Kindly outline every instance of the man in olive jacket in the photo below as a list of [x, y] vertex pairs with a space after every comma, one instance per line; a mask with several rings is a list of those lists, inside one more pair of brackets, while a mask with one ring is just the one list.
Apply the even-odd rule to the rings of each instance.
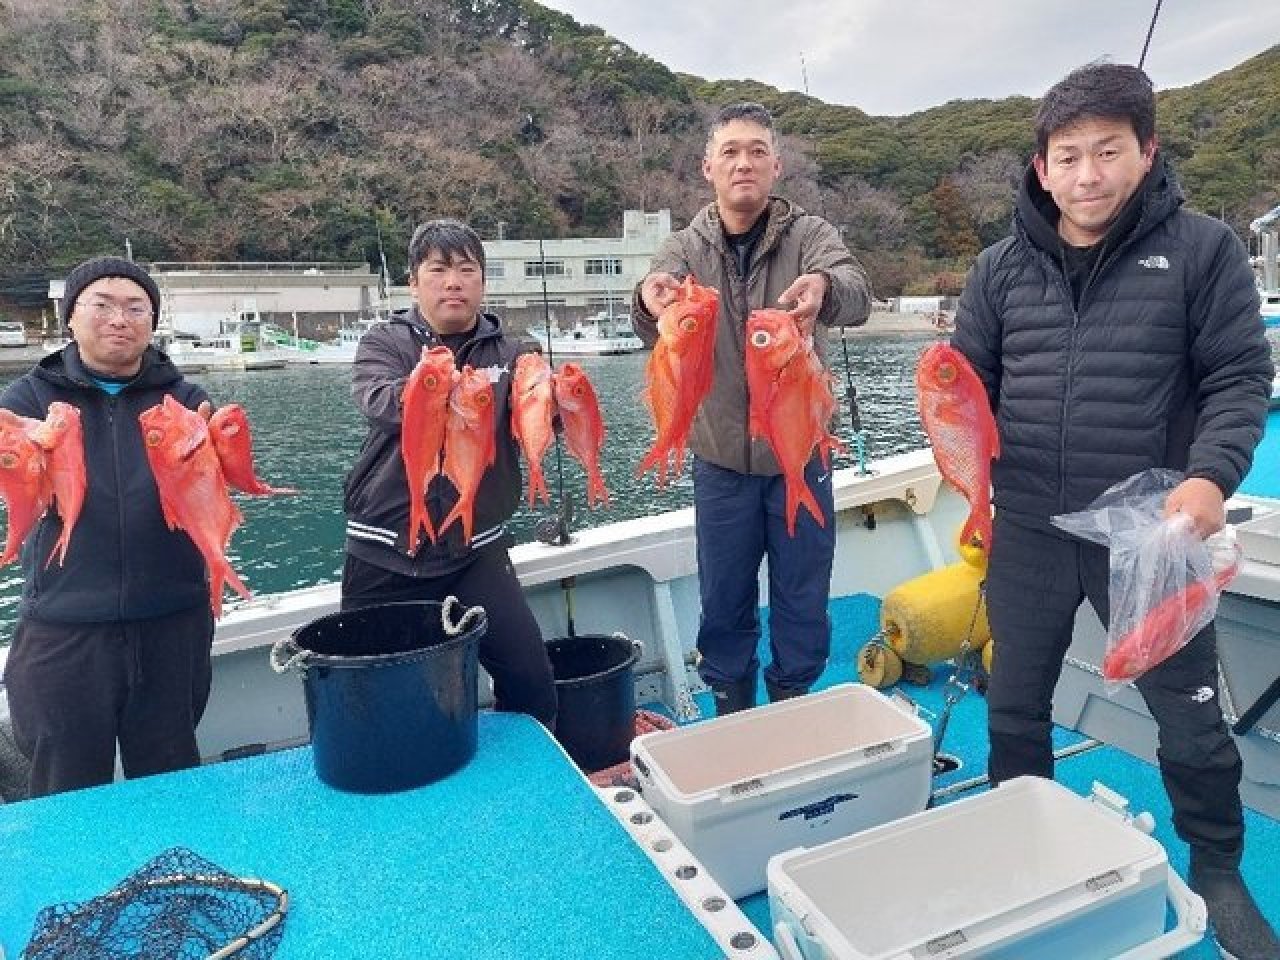
[[[1052, 777], [1051, 704], [1080, 602], [1087, 597], [1104, 623], [1109, 613], [1109, 560], [1105, 548], [1071, 539], [1050, 525], [1052, 515], [1082, 509], [1108, 487], [1148, 468], [1171, 467], [1187, 476], [1167, 497], [1164, 512], [1184, 514], [1203, 538], [1224, 526], [1224, 500], [1240, 485], [1262, 433], [1273, 373], [1246, 251], [1226, 224], [1182, 209], [1183, 194], [1157, 150], [1154, 95], [1149, 79], [1136, 67], [1103, 63], [1078, 69], [1046, 93], [1036, 118], [1037, 150], [1017, 200], [1014, 235], [982, 252], [959, 305], [954, 345], [970, 359], [988, 389], [1000, 436], [1001, 456], [992, 470], [996, 514], [986, 590], [995, 653], [988, 694], [991, 780], [996, 783], [1025, 774]], [[1135, 680], [1159, 730], [1158, 758], [1178, 834], [1191, 846], [1190, 884], [1205, 899], [1220, 946], [1236, 959], [1277, 960], [1280, 947], [1240, 878], [1244, 829], [1239, 788], [1242, 761], [1220, 712], [1214, 627], [1211, 623], [1177, 653]]]
[[834, 547], [834, 511], [831, 476], [815, 456], [804, 474], [827, 520], [823, 528], [802, 511], [793, 538], [785, 530], [783, 477], [766, 440], [749, 438], [744, 344], [746, 318], [752, 309], [789, 306], [803, 331], [813, 333], [819, 357], [826, 357], [825, 327], [863, 325], [869, 313], [870, 296], [866, 276], [831, 224], [770, 193], [781, 169], [771, 116], [761, 105], [746, 103], [723, 108], [713, 121], [703, 163], [703, 174], [714, 189], [715, 201], [699, 212], [688, 227], [670, 235], [655, 257], [634, 298], [633, 317], [637, 333], [651, 345], [656, 341], [656, 317], [673, 299], [680, 279], [688, 274], [720, 292], [719, 325], [716, 334], [713, 384], [695, 419], [689, 445], [694, 454], [693, 477], [702, 612], [698, 640], [701, 676], [714, 691], [717, 713], [728, 713], [754, 705], [758, 667], [758, 568], [768, 554], [771, 662], [764, 675], [767, 692], [774, 701], [806, 692], [824, 669], [831, 645], [827, 606]]

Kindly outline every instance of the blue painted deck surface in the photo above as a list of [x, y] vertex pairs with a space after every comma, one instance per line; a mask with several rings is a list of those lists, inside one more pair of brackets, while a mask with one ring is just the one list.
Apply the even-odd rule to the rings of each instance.
[[1255, 452], [1252, 468], [1245, 478], [1240, 488], [1241, 493], [1264, 497], [1280, 497], [1280, 410], [1273, 410], [1269, 413], [1263, 437]]
[[722, 953], [539, 725], [522, 716], [482, 714], [478, 755], [463, 771], [427, 787], [387, 796], [357, 796], [330, 789], [313, 775], [309, 748], [294, 750], [0, 807], [0, 942], [14, 960], [29, 938], [35, 913], [41, 906], [100, 895], [168, 846], [185, 846], [232, 873], [267, 878], [287, 888], [292, 902], [277, 960], [473, 958], [480, 960], [635, 960], [644, 956], [712, 960]]

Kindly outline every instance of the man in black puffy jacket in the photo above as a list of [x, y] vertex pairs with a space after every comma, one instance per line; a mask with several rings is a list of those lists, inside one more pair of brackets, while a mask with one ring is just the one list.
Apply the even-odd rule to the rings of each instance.
[[[1150, 467], [1182, 470], [1187, 478], [1168, 495], [1165, 512], [1185, 514], [1203, 538], [1224, 526], [1224, 500], [1239, 486], [1262, 434], [1273, 373], [1247, 253], [1225, 224], [1182, 209], [1183, 194], [1157, 148], [1154, 93], [1147, 75], [1135, 67], [1102, 63], [1079, 68], [1047, 92], [1036, 117], [1037, 150], [1017, 200], [1014, 235], [984, 251], [972, 271], [958, 309], [954, 342], [984, 379], [997, 419], [1002, 455], [993, 467], [994, 532], [986, 587], [995, 656], [988, 694], [991, 780], [995, 783], [1023, 774], [1052, 777], [1051, 702], [1080, 602], [1087, 598], [1105, 623], [1108, 615], [1108, 554], [1102, 547], [1069, 539], [1050, 525], [1051, 515], [1080, 510], [1111, 485]], [[1135, 681], [1160, 729], [1158, 757], [1178, 833], [1191, 846], [1191, 885], [1205, 898], [1220, 946], [1233, 957], [1276, 960], [1280, 947], [1239, 876], [1244, 834], [1239, 787], [1242, 764], [1219, 707], [1215, 636], [1212, 623], [1179, 652]]]
[[[409, 246], [410, 287], [416, 304], [362, 336], [354, 367], [352, 390], [355, 402], [369, 423], [369, 432], [346, 481], [347, 542], [342, 582], [342, 608], [351, 609], [395, 601], [439, 601], [452, 594], [465, 604], [485, 607], [489, 628], [480, 642], [479, 659], [493, 678], [497, 708], [528, 713], [550, 728], [556, 716], [556, 695], [550, 662], [536, 621], [524, 597], [508, 555], [509, 537], [504, 526], [520, 503], [521, 479], [517, 445], [510, 431], [511, 374], [521, 345], [503, 333], [497, 317], [479, 310], [484, 294], [484, 249], [473, 229], [454, 220], [436, 220], [418, 226]], [[475, 501], [472, 540], [464, 542], [460, 523], [453, 523], [437, 542], [407, 543], [409, 500], [406, 474], [400, 448], [403, 389], [425, 346], [449, 346], [460, 369], [464, 364], [487, 372], [495, 390], [496, 459], [484, 474]], [[425, 503], [435, 526], [447, 515], [458, 497], [452, 484], [441, 474], [429, 486]]]
[[23, 593], [4, 676], [16, 744], [31, 761], [30, 792], [34, 797], [112, 781], [117, 747], [125, 776], [134, 777], [188, 767], [200, 762], [194, 733], [210, 693], [213, 626], [204, 561], [186, 533], [168, 529], [145, 451], [137, 415], [170, 394], [187, 407], [209, 411], [205, 391], [186, 381], [165, 355], [149, 345], [159, 310], [159, 290], [147, 272], [131, 261], [108, 257], [83, 262], [68, 275], [61, 315], [74, 340], [9, 386], [0, 397], [0, 406], [26, 417], [43, 420], [52, 401], [69, 402], [81, 412], [88, 490], [63, 563], [47, 562], [63, 521], [52, 507], [28, 536], [22, 551]]

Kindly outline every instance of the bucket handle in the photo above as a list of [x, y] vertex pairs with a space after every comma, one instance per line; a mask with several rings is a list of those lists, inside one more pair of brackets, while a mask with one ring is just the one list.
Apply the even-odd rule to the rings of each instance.
[[310, 651], [301, 648], [295, 644], [292, 637], [283, 637], [274, 643], [270, 652], [270, 666], [278, 674], [284, 674], [294, 669], [305, 670], [306, 662], [309, 658]]
[[643, 644], [640, 640], [634, 640], [629, 637], [623, 631], [615, 631], [612, 635], [614, 638], [630, 644], [638, 660], [643, 658], [644, 649]]
[[456, 596], [450, 595], [445, 598], [441, 605], [441, 626], [444, 633], [450, 637], [456, 637], [469, 627], [476, 619], [484, 619], [486, 615], [484, 608], [478, 605], [467, 608], [456, 621], [451, 618], [455, 609], [462, 606]]

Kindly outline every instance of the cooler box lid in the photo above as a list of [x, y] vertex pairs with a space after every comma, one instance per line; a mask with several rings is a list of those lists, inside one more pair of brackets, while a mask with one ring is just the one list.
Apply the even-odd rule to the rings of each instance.
[[[1072, 914], [1095, 900], [1099, 891], [1137, 878], [1135, 889], [1164, 884], [1168, 873], [1166, 853], [1159, 843], [1114, 814], [1053, 781], [1023, 776], [982, 795], [937, 808], [809, 850], [792, 851], [773, 858], [769, 870], [769, 889], [798, 914], [851, 946], [859, 957], [895, 956], [913, 946], [964, 931], [968, 939], [983, 926], [1025, 924], [1031, 916], [1042, 922]], [[1163, 923], [1163, 895], [1155, 903]]]
[[658, 780], [665, 780], [675, 796], [689, 797], [841, 760], [870, 762], [904, 744], [932, 740], [929, 726], [921, 719], [873, 688], [862, 684], [840, 684], [823, 691], [684, 727], [644, 735], [634, 742], [633, 749]]

